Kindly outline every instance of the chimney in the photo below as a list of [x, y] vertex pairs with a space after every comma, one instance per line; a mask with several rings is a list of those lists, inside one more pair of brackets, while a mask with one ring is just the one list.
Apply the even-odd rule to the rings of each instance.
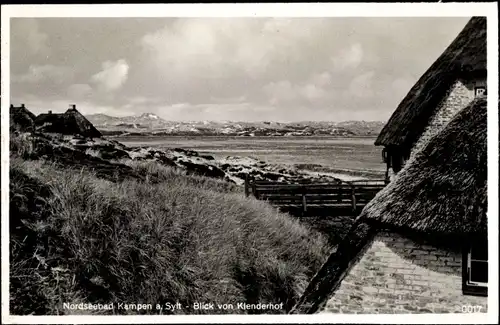
[[10, 108], [14, 108], [14, 105], [12, 104], [10, 104]]
[[48, 112], [49, 115], [53, 113], [52, 112], [50, 109]]
[[25, 104], [21, 104], [21, 107], [24, 108], [25, 108]]
[[76, 105], [72, 104], [69, 106], [70, 111], [71, 110], [76, 110]]

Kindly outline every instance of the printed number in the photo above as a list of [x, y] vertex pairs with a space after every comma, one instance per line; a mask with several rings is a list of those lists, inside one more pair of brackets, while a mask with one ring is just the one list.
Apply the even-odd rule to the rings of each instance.
[[461, 309], [463, 313], [477, 313], [481, 312], [482, 306], [476, 305], [463, 305]]

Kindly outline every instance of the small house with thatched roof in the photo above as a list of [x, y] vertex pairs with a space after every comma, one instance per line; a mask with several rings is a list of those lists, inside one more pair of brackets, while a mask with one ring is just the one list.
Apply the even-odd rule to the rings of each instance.
[[64, 114], [55, 114], [50, 111], [46, 114], [41, 114], [36, 117], [35, 122], [36, 130], [43, 132], [54, 133], [58, 133], [68, 135], [81, 135], [90, 138], [98, 138], [102, 136], [100, 132], [77, 110], [75, 105], [71, 105], [69, 109]]
[[486, 94], [486, 17], [473, 17], [449, 46], [420, 78], [401, 102], [381, 132], [376, 140], [375, 145], [384, 147], [382, 154], [387, 167], [386, 178], [389, 181], [389, 175], [397, 174], [414, 154], [428, 142], [430, 138], [444, 128], [449, 121], [478, 95]]
[[10, 127], [11, 131], [32, 131], [34, 127], [34, 121], [36, 116], [26, 108], [24, 104], [21, 104], [21, 106], [17, 107], [11, 104], [10, 106], [10, 110], [9, 114], [10, 118]]
[[487, 312], [488, 270], [487, 221], [487, 109], [485, 96], [476, 99], [462, 110], [409, 161], [407, 165], [362, 211], [347, 234], [308, 286], [292, 313], [314, 313], [319, 311], [337, 313], [396, 313]]

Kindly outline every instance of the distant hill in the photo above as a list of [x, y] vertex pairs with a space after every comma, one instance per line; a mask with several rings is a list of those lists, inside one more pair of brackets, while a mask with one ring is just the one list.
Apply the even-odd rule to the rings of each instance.
[[145, 113], [137, 116], [116, 117], [103, 114], [94, 114], [85, 116], [91, 123], [105, 135], [116, 135], [120, 136], [135, 135], [217, 135], [240, 136], [310, 136], [319, 135], [342, 136], [376, 136], [381, 130], [385, 123], [380, 121], [355, 121], [333, 122], [308, 122], [310, 121], [286, 123], [266, 121], [260, 122], [206, 121], [167, 121], [152, 113]]
[[158, 116], [154, 114], [150, 113], [146, 113], [136, 116], [116, 117], [103, 114], [92, 114], [86, 116], [89, 121], [99, 128], [122, 126], [122, 127], [141, 128], [139, 127], [151, 129], [163, 128], [168, 126], [168, 122], [162, 119]]

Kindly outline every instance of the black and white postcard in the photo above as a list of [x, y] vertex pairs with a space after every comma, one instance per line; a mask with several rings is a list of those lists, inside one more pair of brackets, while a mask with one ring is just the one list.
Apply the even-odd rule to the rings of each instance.
[[74, 323], [264, 322], [493, 323], [498, 317], [498, 13], [495, 3], [373, 4], [60, 5], [2, 6], [2, 320], [7, 323]]

